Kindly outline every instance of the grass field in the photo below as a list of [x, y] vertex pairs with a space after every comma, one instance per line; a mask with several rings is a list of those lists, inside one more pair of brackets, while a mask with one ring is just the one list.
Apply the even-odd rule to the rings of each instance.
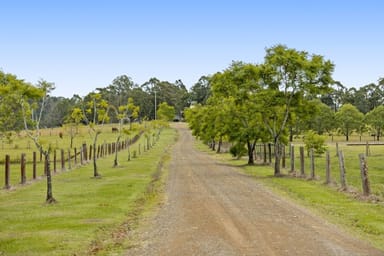
[[[351, 146], [346, 143], [338, 143], [338, 149], [342, 151], [344, 155], [347, 184], [350, 190], [362, 193], [362, 181], [360, 171], [360, 164], [358, 155], [362, 153], [366, 154], [366, 149], [365, 145], [353, 145]], [[371, 145], [369, 148], [369, 156], [367, 157], [369, 178], [371, 186], [371, 190], [373, 194], [384, 199], [384, 145]], [[328, 149], [330, 153], [331, 161], [331, 175], [333, 183], [337, 185], [340, 184], [340, 174], [339, 161], [336, 152], [336, 143], [328, 143]], [[317, 178], [324, 183], [326, 174], [325, 172], [326, 164], [325, 155], [315, 157], [315, 171]], [[295, 164], [297, 171], [300, 168], [299, 149], [300, 144], [296, 144], [295, 149]], [[307, 156], [305, 159], [305, 170], [307, 175], [309, 175], [310, 169], [310, 160]], [[288, 156], [287, 161], [287, 168], [290, 168], [290, 161]]]
[[[150, 150], [143, 151], [130, 161], [128, 161], [124, 152], [120, 152], [120, 166], [112, 169], [113, 161], [113, 156], [98, 160], [98, 167], [102, 178], [96, 179], [92, 177], [92, 165], [83, 166], [75, 170], [63, 172], [53, 176], [53, 195], [59, 203], [51, 205], [44, 204], [46, 185], [45, 180], [31, 183], [25, 186], [19, 186], [12, 190], [0, 190], [0, 255], [21, 255], [25, 256], [40, 255], [110, 255], [121, 251], [130, 246], [127, 237], [130, 229], [137, 224], [137, 217], [153, 203], [157, 201], [156, 197], [160, 174], [156, 173], [166, 161], [169, 154], [167, 150], [174, 142], [176, 135], [175, 131], [171, 129], [164, 129], [161, 134], [160, 139]], [[136, 143], [144, 143], [142, 140]]]
[[[37, 150], [32, 140], [23, 132], [18, 135], [13, 135], [11, 143], [6, 143], [2, 140], [2, 146], [0, 150], [0, 164], [4, 166], [5, 158], [5, 154], [9, 155], [11, 160], [10, 170], [10, 183], [12, 187], [19, 184], [21, 180], [20, 173], [20, 159], [22, 153], [26, 154], [26, 159], [27, 163], [26, 170], [26, 176], [28, 181], [32, 181], [32, 169], [33, 152], [36, 152], [37, 166], [37, 177], [44, 175], [44, 161], [41, 155]], [[41, 129], [41, 141], [46, 145], [51, 145], [56, 150], [57, 156], [56, 164], [57, 170], [61, 170], [61, 157], [60, 150], [63, 149], [65, 153], [65, 158], [67, 159], [70, 146], [70, 137], [68, 128], [53, 128], [49, 129]], [[70, 150], [72, 158], [74, 155], [74, 148], [76, 148], [78, 153], [80, 152], [80, 148], [84, 143], [88, 145], [87, 149], [92, 143], [92, 138], [89, 133], [89, 128], [84, 126], [80, 126], [73, 140], [73, 148]], [[117, 133], [112, 133], [112, 127], [117, 127], [117, 124], [107, 124], [97, 128], [102, 131], [98, 138], [97, 145], [102, 145], [104, 142], [111, 143], [115, 142], [118, 135]], [[4, 167], [0, 171], [0, 188], [4, 187], [4, 174], [5, 176]], [[138, 133], [139, 127], [136, 127], [136, 133], [131, 135], [131, 138]], [[129, 137], [123, 134], [121, 141]], [[53, 172], [54, 164], [51, 162], [51, 168]], [[73, 158], [71, 164], [73, 167], [75, 164]], [[81, 161], [79, 155], [77, 158], [78, 163]], [[50, 158], [53, 162], [53, 152]], [[68, 163], [66, 159], [65, 165], [68, 167]], [[62, 138], [58, 135], [62, 133]]]
[[[340, 192], [338, 182], [339, 172], [338, 161], [336, 155], [336, 148], [334, 143], [329, 143], [329, 148], [332, 157], [331, 166], [333, 183], [330, 185], [324, 185], [325, 178], [325, 157], [316, 157], [316, 175], [319, 178], [315, 180], [308, 180], [304, 178], [297, 178], [287, 175], [277, 178], [273, 176], [273, 167], [269, 165], [257, 164], [253, 166], [246, 166], [247, 159], [236, 160], [228, 154], [217, 154], [210, 150], [200, 142], [196, 144], [199, 149], [206, 152], [221, 161], [225, 161], [230, 164], [239, 168], [239, 171], [247, 173], [279, 194], [311, 209], [331, 222], [366, 240], [378, 248], [384, 251], [384, 170], [382, 163], [384, 159], [384, 146], [370, 146], [371, 156], [368, 157], [369, 175], [371, 181], [372, 189], [380, 202], [373, 202], [362, 200], [360, 196], [356, 196], [361, 190], [361, 183], [358, 154], [365, 152], [365, 146], [348, 146], [344, 143], [339, 143], [339, 150], [344, 151], [348, 187], [353, 193]], [[296, 168], [298, 171], [299, 165], [299, 149], [298, 145], [295, 149], [295, 155], [297, 159]], [[283, 169], [283, 174], [288, 174], [290, 166], [289, 159], [287, 159], [287, 169]], [[309, 160], [306, 158], [306, 173], [309, 174]]]

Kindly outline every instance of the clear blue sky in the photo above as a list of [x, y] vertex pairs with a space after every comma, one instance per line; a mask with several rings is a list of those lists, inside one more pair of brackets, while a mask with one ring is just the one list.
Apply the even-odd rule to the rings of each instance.
[[20, 78], [35, 84], [41, 78], [55, 83], [56, 89], [52, 95], [70, 97], [75, 93], [83, 96], [97, 88], [108, 86], [115, 77], [125, 74], [131, 77], [135, 83], [141, 84], [153, 77], [172, 82], [180, 78], [189, 89], [202, 75], [209, 75], [227, 68], [234, 59], [254, 63], [262, 63], [266, 48], [281, 43], [293, 48], [325, 56], [336, 64], [334, 78], [349, 87], [359, 87], [377, 81], [380, 77], [384, 77], [384, 0], [324, 0], [320, 1], [246, 0], [173, 0], [103, 0], [56, 0], [3, 0], [0, 5], [0, 68], [3, 72], [15, 74]]

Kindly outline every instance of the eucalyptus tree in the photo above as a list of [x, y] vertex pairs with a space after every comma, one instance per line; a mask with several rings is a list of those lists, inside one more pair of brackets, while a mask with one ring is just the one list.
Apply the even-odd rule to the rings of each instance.
[[309, 127], [310, 130], [314, 130], [315, 131], [320, 135], [324, 133], [326, 133], [331, 134], [334, 128], [336, 128], [335, 119], [335, 114], [332, 108], [325, 104], [320, 102], [314, 102], [316, 103], [312, 105], [315, 110], [315, 112], [311, 119], [309, 119], [311, 124]]
[[275, 163], [274, 172], [275, 176], [280, 176], [280, 164], [282, 154], [280, 144], [286, 140], [286, 130], [290, 115], [300, 108], [305, 107], [306, 102], [310, 95], [319, 95], [330, 91], [330, 84], [334, 83], [331, 76], [335, 66], [329, 60], [325, 60], [323, 56], [313, 54], [311, 55], [304, 51], [300, 51], [281, 45], [277, 45], [267, 49], [265, 59], [262, 66], [263, 90], [257, 93], [258, 100], [261, 104], [259, 108], [261, 112], [264, 125], [269, 132], [275, 146]]
[[203, 76], [199, 78], [198, 82], [197, 82], [191, 87], [190, 92], [190, 100], [198, 104], [206, 104], [207, 101], [211, 93], [210, 78], [207, 76]]
[[66, 118], [65, 121], [65, 126], [63, 127], [68, 127], [69, 131], [70, 141], [70, 148], [73, 148], [73, 143], [74, 139], [79, 132], [79, 127], [84, 118], [83, 112], [82, 112], [81, 108], [77, 107], [74, 107], [71, 112]]
[[108, 116], [109, 109], [109, 105], [107, 101], [103, 99], [101, 94], [93, 92], [87, 95], [82, 101], [82, 109], [83, 115], [85, 122], [89, 129], [89, 134], [93, 142], [93, 175], [96, 178], [101, 177], [98, 171], [97, 164], [97, 159], [96, 155], [97, 143], [98, 136], [101, 134], [101, 130], [98, 125], [103, 125], [104, 123], [109, 121], [109, 114]]
[[338, 127], [342, 134], [346, 137], [346, 141], [349, 141], [349, 137], [352, 133], [354, 131], [359, 131], [359, 130], [362, 125], [362, 123], [364, 116], [356, 107], [351, 104], [344, 104], [335, 115], [335, 119]]
[[[35, 87], [28, 84], [21, 84], [16, 88], [11, 89], [18, 92], [19, 97], [17, 102], [20, 104], [23, 115], [23, 120], [26, 133], [28, 137], [32, 140], [39, 151], [44, 157], [46, 163], [45, 170], [47, 181], [47, 188], [46, 203], [50, 204], [56, 202], [56, 200], [53, 196], [52, 181], [50, 166], [50, 154], [53, 148], [50, 144], [45, 144], [40, 138], [40, 124], [43, 114], [46, 101], [50, 92], [55, 89], [54, 84], [43, 80], [39, 80], [37, 86]], [[39, 110], [37, 116], [33, 118], [32, 112], [40, 105]]]
[[151, 78], [141, 86], [147, 93], [151, 95], [151, 100], [147, 104], [152, 106], [151, 113], [150, 111], [150, 116], [152, 119], [156, 119], [156, 112], [158, 108], [159, 103], [165, 102], [169, 105], [174, 107], [177, 115], [181, 116], [184, 108], [188, 106], [189, 98], [188, 91], [182, 81], [178, 80], [173, 83], [166, 81], [161, 81], [156, 78]]
[[[116, 140], [116, 146], [118, 145], [120, 141], [123, 134], [130, 134], [130, 131], [124, 131], [124, 129], [123, 125], [125, 121], [129, 121], [129, 126], [128, 130], [131, 130], [131, 122], [138, 117], [139, 109], [139, 107], [135, 105], [132, 98], [128, 98], [127, 103], [126, 105], [122, 105], [117, 107], [111, 107], [115, 110], [119, 123], [118, 121], [119, 126], [118, 133]], [[116, 149], [115, 151], [115, 155], [114, 162], [113, 166], [116, 167], [118, 166], [118, 150]]]
[[369, 112], [365, 115], [364, 122], [371, 127], [372, 131], [375, 135], [377, 140], [379, 141], [382, 134], [382, 132], [384, 128], [384, 106], [382, 105], [380, 105]]

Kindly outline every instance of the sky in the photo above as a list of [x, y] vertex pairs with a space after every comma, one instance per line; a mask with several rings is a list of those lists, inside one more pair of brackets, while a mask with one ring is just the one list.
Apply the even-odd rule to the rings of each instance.
[[0, 70], [6, 73], [10, 73], [35, 85], [40, 79], [55, 83], [56, 88], [51, 95], [71, 98], [75, 93], [83, 97], [97, 88], [109, 86], [117, 76], [124, 75], [131, 77], [134, 82], [140, 85], [154, 77], [162, 81], [174, 82], [179, 79], [190, 89], [202, 76], [214, 74], [227, 68], [234, 61], [242, 61], [255, 64], [263, 62], [266, 49], [279, 44], [312, 54], [319, 54], [335, 63], [333, 78], [348, 87], [358, 87], [377, 82], [384, 74], [384, 22], [383, 18], [384, 1], [379, 0], [235, 0], [83, 0], [1, 0], [0, 5]]

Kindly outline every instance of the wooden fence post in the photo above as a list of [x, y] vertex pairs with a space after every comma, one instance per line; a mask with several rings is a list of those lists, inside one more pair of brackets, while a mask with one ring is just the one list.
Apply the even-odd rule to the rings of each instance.
[[346, 173], [344, 161], [344, 156], [342, 151], [340, 150], [338, 153], [339, 159], [340, 175], [341, 188], [343, 191], [347, 190], [346, 180], [345, 173]]
[[89, 156], [88, 161], [91, 161], [92, 157], [93, 147], [91, 144], [89, 147]]
[[37, 175], [36, 176], [37, 172], [37, 157], [36, 152], [33, 152], [33, 179], [36, 179]]
[[84, 163], [84, 147], [80, 147], [80, 164], [83, 165]]
[[89, 159], [88, 157], [89, 161], [91, 161], [92, 157], [93, 147], [91, 144], [89, 147]]
[[366, 158], [364, 154], [359, 154], [360, 164], [360, 168], [362, 181], [363, 195], [365, 196], [369, 196], [370, 194], [370, 184], [368, 176], [368, 167]]
[[269, 164], [273, 163], [272, 162], [272, 154], [271, 143], [268, 143], [268, 156]]
[[64, 149], [61, 149], [61, 170], [64, 171], [65, 171], [65, 160]]
[[44, 161], [44, 176], [47, 176], [48, 166], [47, 156], [46, 158], [45, 156]]
[[339, 154], [339, 146], [337, 142], [336, 143], [336, 155], [338, 158]]
[[68, 152], [68, 169], [71, 170], [72, 169], [71, 166], [71, 152], [69, 148], [67, 152]]
[[53, 153], [54, 151], [53, 164], [53, 169], [55, 173], [57, 169], [56, 163], [57, 161], [57, 156], [56, 149], [54, 149]]
[[83, 159], [83, 160], [82, 165], [83, 163], [83, 162], [87, 162], [87, 146], [84, 142], [83, 144], [82, 151], [83, 155], [82, 153]]
[[75, 146], [74, 151], [74, 165], [77, 166], [77, 149]]
[[263, 145], [264, 160], [265, 161], [263, 161], [265, 165], [267, 162], [267, 147], [265, 142]]
[[310, 166], [311, 170], [310, 175], [310, 179], [315, 179], [315, 161], [314, 150], [312, 147], [310, 150]]
[[7, 189], [10, 189], [10, 157], [11, 156], [7, 155], [5, 157], [5, 187], [3, 188]]
[[328, 151], [326, 151], [326, 179], [325, 184], [330, 184], [331, 182], [331, 174], [330, 176], [331, 167], [330, 152]]
[[299, 149], [300, 151], [300, 175], [301, 177], [305, 177], [305, 162], [304, 147], [302, 146], [301, 145]]
[[294, 145], [291, 145], [290, 148], [290, 165], [291, 167], [290, 172], [294, 172], [295, 170], [295, 156], [294, 149]]
[[369, 142], [367, 140], [366, 145], [366, 151], [365, 155], [367, 156], [371, 155], [370, 154]]
[[20, 166], [21, 174], [21, 184], [25, 184], [26, 182], [26, 157], [25, 153], [22, 153], [21, 156]]

